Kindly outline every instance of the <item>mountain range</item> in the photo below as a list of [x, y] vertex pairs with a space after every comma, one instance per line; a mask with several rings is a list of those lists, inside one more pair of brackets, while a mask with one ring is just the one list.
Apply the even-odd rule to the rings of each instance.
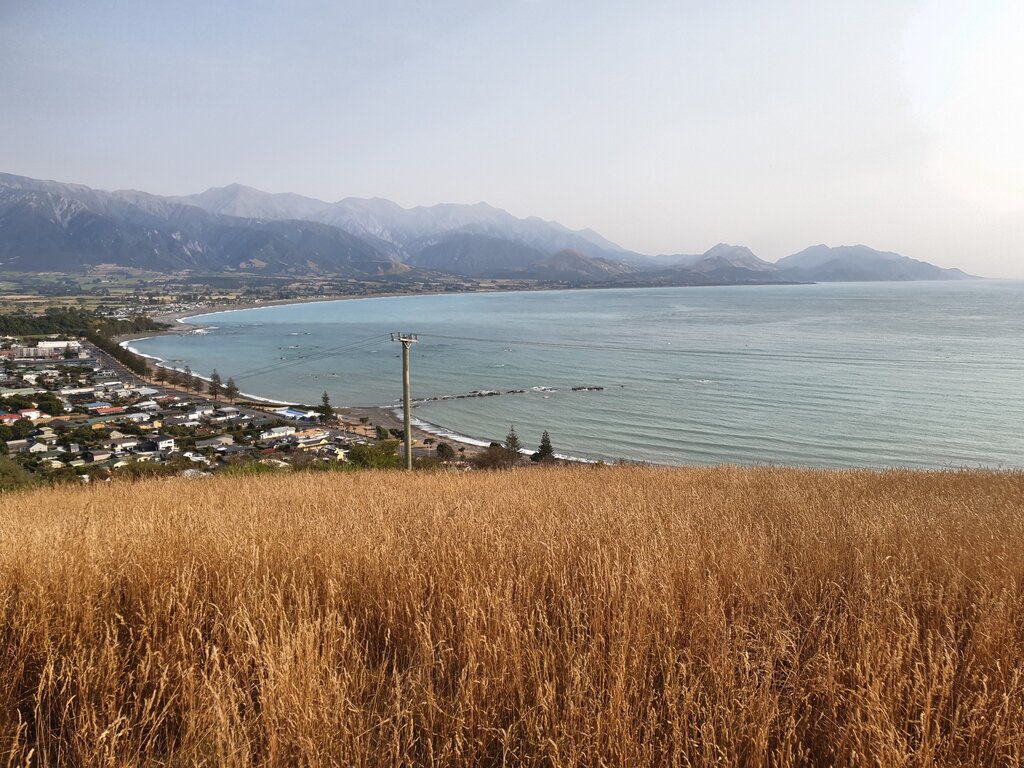
[[773, 263], [760, 259], [746, 247], [720, 244], [701, 254], [649, 256], [625, 249], [589, 229], [575, 230], [536, 217], [520, 218], [487, 204], [444, 204], [406, 209], [384, 198], [346, 198], [333, 204], [291, 193], [273, 194], [236, 184], [186, 196], [169, 197], [128, 190], [106, 192], [79, 185], [0, 174], [0, 272], [80, 272], [103, 264], [166, 272], [332, 275], [360, 278], [400, 277], [413, 274], [452, 275], [472, 279], [527, 279], [546, 283], [604, 285], [702, 285], [868, 280], [944, 280], [969, 278], [967, 274], [863, 246], [813, 246]]

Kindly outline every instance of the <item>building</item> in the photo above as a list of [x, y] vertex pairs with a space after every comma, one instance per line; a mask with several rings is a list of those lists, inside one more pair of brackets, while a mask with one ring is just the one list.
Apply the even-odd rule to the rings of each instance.
[[64, 396], [91, 395], [95, 392], [95, 387], [91, 386], [80, 386], [78, 387], [67, 387], [59, 389], [59, 395]]
[[300, 409], [292, 407], [275, 409], [274, 412], [287, 419], [312, 421], [318, 419], [320, 414], [317, 411]]
[[154, 433], [145, 437], [147, 438], [139, 443], [139, 448], [145, 448], [147, 444], [152, 444], [154, 450], [161, 452], [173, 452], [176, 448], [175, 439], [171, 436]]
[[131, 436], [112, 438], [107, 440], [103, 447], [113, 451], [128, 451], [136, 447], [140, 443], [139, 438]]
[[60, 356], [64, 351], [43, 347], [29, 347], [24, 346], [13, 348], [15, 358], [41, 359], [48, 359]]
[[195, 446], [198, 449], [214, 448], [215, 449], [219, 447], [234, 444], [234, 438], [230, 435], [221, 435], [210, 438], [196, 441]]
[[43, 349], [47, 349], [61, 353], [69, 349], [73, 351], [77, 351], [81, 349], [81, 342], [74, 340], [43, 340], [38, 342], [37, 348]]
[[57, 436], [54, 430], [48, 426], [44, 426], [33, 431], [30, 435], [36, 442], [42, 442], [49, 443], [57, 441]]
[[35, 387], [24, 387], [14, 388], [0, 387], [0, 397], [5, 398], [13, 396], [29, 396], [43, 392], [46, 390]]
[[270, 440], [296, 434], [296, 428], [292, 426], [280, 426], [268, 429], [260, 433], [258, 439], [261, 440]]

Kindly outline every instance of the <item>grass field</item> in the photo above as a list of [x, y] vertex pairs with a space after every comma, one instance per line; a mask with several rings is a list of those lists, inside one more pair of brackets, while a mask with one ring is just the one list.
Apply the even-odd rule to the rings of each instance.
[[0, 496], [0, 753], [10, 765], [112, 766], [385, 765], [1016, 766], [1024, 756], [1024, 474], [823, 472], [726, 468], [681, 470], [573, 467], [497, 473], [368, 473], [154, 481], [93, 488], [59, 488]]

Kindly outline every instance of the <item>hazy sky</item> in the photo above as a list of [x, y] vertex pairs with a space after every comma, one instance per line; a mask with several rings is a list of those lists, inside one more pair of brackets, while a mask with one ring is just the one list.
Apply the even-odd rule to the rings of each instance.
[[383, 196], [405, 205], [487, 201], [520, 216], [537, 215], [575, 228], [592, 227], [623, 246], [649, 253], [700, 252], [720, 241], [745, 244], [770, 261], [813, 243], [864, 244], [991, 276], [1024, 277], [1024, 3], [1019, 0], [705, 0], [438, 0], [149, 2], [117, 1], [0, 0], [0, 170], [105, 188], [134, 188], [162, 194], [183, 194], [238, 181], [269, 191], [292, 191], [329, 200], [350, 196]]

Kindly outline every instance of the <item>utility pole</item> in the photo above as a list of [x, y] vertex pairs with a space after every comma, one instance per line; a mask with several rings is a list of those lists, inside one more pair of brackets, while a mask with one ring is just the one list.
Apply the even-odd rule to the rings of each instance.
[[410, 346], [418, 341], [417, 334], [401, 333], [391, 333], [392, 342], [401, 342], [403, 349], [403, 399], [404, 433], [405, 449], [404, 447], [405, 465], [407, 470], [412, 470], [412, 437], [410, 403]]

